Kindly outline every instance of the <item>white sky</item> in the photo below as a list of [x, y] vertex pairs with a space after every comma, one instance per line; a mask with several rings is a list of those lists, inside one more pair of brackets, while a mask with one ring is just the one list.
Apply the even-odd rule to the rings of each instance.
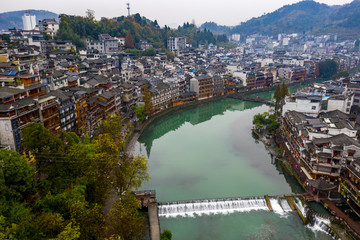
[[[236, 25], [253, 17], [261, 16], [262, 14], [271, 12], [285, 5], [299, 2], [299, 0], [220, 0], [216, 1], [212, 0], [117, 0], [119, 1], [111, 0], [19, 0], [15, 1], [4, 1], [1, 3], [0, 12], [14, 11], [27, 9], [48, 10], [57, 13], [64, 13], [76, 15], [84, 15], [87, 9], [94, 10], [96, 18], [105, 17], [111, 17], [127, 15], [126, 3], [130, 2], [131, 14], [138, 13], [152, 20], [156, 19], [161, 26], [166, 25], [174, 27], [185, 22], [192, 22], [194, 19], [197, 26], [207, 21], [213, 21], [219, 24], [226, 25]], [[325, 3], [331, 5], [338, 5], [351, 2], [353, 0], [318, 0], [318, 2]]]

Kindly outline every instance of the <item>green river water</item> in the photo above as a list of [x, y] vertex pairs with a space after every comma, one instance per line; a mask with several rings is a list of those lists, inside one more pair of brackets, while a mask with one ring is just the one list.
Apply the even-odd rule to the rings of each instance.
[[[258, 142], [253, 138], [251, 133], [252, 119], [255, 114], [270, 110], [268, 106], [258, 103], [248, 102], [232, 99], [222, 99], [213, 102], [187, 108], [179, 112], [169, 114], [156, 120], [147, 127], [138, 141], [134, 152], [149, 157], [151, 181], [143, 186], [143, 189], [155, 189], [158, 201], [171, 201], [233, 197], [260, 196], [296, 193], [302, 191], [293, 178], [284, 173], [283, 169], [273, 160], [262, 144]], [[314, 231], [304, 225], [295, 211], [282, 214], [262, 210], [238, 213], [169, 218], [160, 217], [161, 228], [172, 230], [174, 240], [236, 239], [332, 239], [326, 234], [319, 231]], [[270, 97], [272, 93], [261, 93], [263, 97]]]

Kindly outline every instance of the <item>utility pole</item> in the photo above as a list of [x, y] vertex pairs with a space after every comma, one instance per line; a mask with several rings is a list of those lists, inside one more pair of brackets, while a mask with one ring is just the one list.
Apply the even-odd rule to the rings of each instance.
[[130, 3], [127, 3], [128, 15], [129, 17], [130, 15]]

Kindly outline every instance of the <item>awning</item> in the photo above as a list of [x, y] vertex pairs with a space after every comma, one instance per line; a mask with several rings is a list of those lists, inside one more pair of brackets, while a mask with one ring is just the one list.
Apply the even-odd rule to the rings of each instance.
[[307, 176], [308, 180], [313, 180], [313, 178], [311, 176], [304, 167], [301, 167], [301, 169], [305, 174]]

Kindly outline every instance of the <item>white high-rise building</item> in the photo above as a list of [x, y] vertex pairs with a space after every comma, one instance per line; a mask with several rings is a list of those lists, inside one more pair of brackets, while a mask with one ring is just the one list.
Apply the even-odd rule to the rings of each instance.
[[168, 50], [174, 52], [172, 51], [184, 50], [186, 47], [186, 38], [182, 37], [171, 37], [167, 40], [167, 44]]
[[240, 42], [240, 34], [232, 34], [231, 39], [234, 41]]
[[34, 15], [30, 15], [29, 13], [25, 13], [22, 17], [23, 25], [23, 30], [33, 30], [35, 28], [36, 24], [36, 16]]

